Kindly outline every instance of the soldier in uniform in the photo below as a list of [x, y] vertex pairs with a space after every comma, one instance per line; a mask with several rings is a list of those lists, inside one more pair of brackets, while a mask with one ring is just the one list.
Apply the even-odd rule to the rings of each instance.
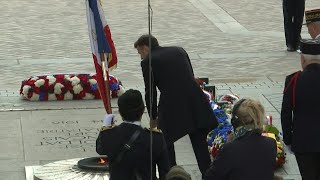
[[301, 29], [302, 29], [303, 19], [305, 7], [305, 0], [283, 0], [283, 8], [284, 24], [285, 36], [286, 40], [287, 50], [288, 51], [292, 52], [297, 50], [299, 45]]
[[309, 33], [312, 38], [317, 40], [320, 41], [320, 9], [316, 9], [314, 10], [310, 10], [305, 12], [306, 20], [306, 24], [308, 28], [308, 31]]
[[[139, 91], [130, 89], [120, 96], [118, 100], [119, 111], [123, 121], [119, 126], [115, 126], [112, 122], [115, 115], [106, 115], [103, 128], [102, 128], [96, 141], [96, 150], [99, 155], [107, 155], [109, 160], [111, 169], [110, 172], [110, 180], [130, 180], [134, 177], [139, 180], [156, 180], [155, 163], [158, 166], [159, 178], [163, 180], [170, 168], [167, 150], [163, 135], [160, 130], [154, 129], [151, 130], [141, 127], [141, 119], [145, 108], [141, 94]], [[152, 136], [152, 144], [150, 139]], [[151, 157], [153, 162], [151, 165]], [[152, 176], [151, 173], [151, 167], [152, 169]], [[152, 151], [152, 157], [151, 154], [151, 149]]]
[[[206, 141], [208, 132], [218, 125], [217, 121], [210, 106], [206, 96], [201, 89], [195, 80], [191, 63], [187, 53], [182, 47], [161, 47], [155, 37], [151, 36], [151, 44], [149, 47], [149, 35], [143, 35], [133, 44], [142, 58], [141, 64], [145, 87], [145, 99], [151, 121], [151, 126], [159, 126], [163, 133], [166, 140], [168, 149], [170, 164], [172, 166], [176, 165], [176, 161], [174, 145], [175, 141], [188, 134], [190, 138], [200, 171], [203, 176], [209, 167], [211, 162], [208, 150], [208, 146]], [[157, 107], [157, 92], [156, 87], [160, 90], [160, 97], [159, 104]], [[150, 63], [149, 58], [149, 48], [151, 48], [151, 70], [149, 67]]]
[[319, 136], [320, 118], [319, 114], [320, 106], [320, 98], [319, 94], [320, 90], [320, 42], [311, 39], [309, 40], [301, 40], [300, 46], [301, 54], [301, 63], [303, 71], [294, 73], [286, 77], [285, 87], [283, 95], [283, 99], [281, 113], [281, 122], [282, 126], [284, 143], [294, 152], [299, 168], [303, 180], [320, 180], [320, 145]]

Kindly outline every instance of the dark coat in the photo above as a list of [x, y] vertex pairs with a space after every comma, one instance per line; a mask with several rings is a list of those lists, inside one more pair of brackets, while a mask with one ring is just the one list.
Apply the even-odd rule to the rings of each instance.
[[[103, 155], [107, 155], [110, 162], [112, 166], [111, 177], [109, 177], [113, 180], [128, 180], [132, 179], [135, 170], [139, 173], [143, 180], [150, 180], [151, 175], [150, 174], [150, 131], [147, 129], [142, 129], [141, 127], [133, 124], [123, 123], [111, 129], [105, 130], [100, 132], [98, 138], [96, 142], [96, 150], [98, 154]], [[153, 132], [152, 134], [153, 140], [152, 159], [154, 163], [158, 165], [160, 179], [164, 179], [165, 176], [169, 170], [169, 162], [167, 148], [162, 133], [158, 132]], [[134, 142], [130, 150], [123, 155], [122, 161], [115, 165], [112, 163], [125, 143], [126, 144], [134, 133], [138, 128], [141, 128], [142, 132]], [[155, 177], [155, 168], [153, 174]], [[156, 179], [154, 176], [154, 180]]]
[[[152, 50], [152, 77], [151, 79], [153, 84], [152, 93], [149, 87], [150, 78], [149, 77], [149, 59], [142, 60], [141, 64], [145, 85], [145, 98], [149, 114], [155, 120], [158, 116], [159, 125], [163, 132], [167, 142], [174, 142], [185, 135], [190, 133], [198, 129], [208, 129], [208, 131], [214, 128], [218, 125], [217, 121], [214, 116], [211, 108], [206, 97], [195, 80], [191, 63], [187, 53], [182, 47], [158, 47]], [[153, 96], [152, 115], [150, 112], [150, 92]], [[159, 89], [160, 93], [159, 107], [157, 107], [157, 94], [156, 87]]]
[[[318, 140], [320, 137], [319, 133], [320, 121], [320, 64], [309, 64], [299, 75], [296, 82], [296, 86], [295, 89], [293, 84], [289, 85], [289, 83], [293, 76], [293, 74], [286, 77], [285, 87], [288, 87], [286, 92], [284, 92], [281, 113], [281, 120], [283, 132], [284, 143], [288, 145], [292, 145], [291, 147], [294, 152], [298, 152], [302, 153], [307, 152], [320, 152], [320, 141]], [[293, 99], [295, 96], [295, 108], [293, 108]], [[295, 91], [295, 95], [293, 95], [293, 88]]]
[[205, 176], [204, 180], [273, 180], [274, 168], [276, 164], [276, 155], [277, 151], [276, 146], [276, 141], [272, 138], [261, 136], [258, 132], [249, 136], [242, 137], [224, 145], [221, 151], [219, 151], [216, 158], [212, 163]]

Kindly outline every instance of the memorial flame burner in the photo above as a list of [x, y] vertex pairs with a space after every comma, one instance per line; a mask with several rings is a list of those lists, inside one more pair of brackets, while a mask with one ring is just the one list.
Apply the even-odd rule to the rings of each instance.
[[[34, 173], [34, 178], [37, 180], [55, 180], [60, 179], [67, 180], [71, 179], [84, 180], [98, 179], [105, 180], [109, 180], [109, 171], [108, 173], [109, 168], [107, 159], [103, 157], [94, 157], [90, 158], [81, 158], [73, 159], [58, 161], [44, 165], [36, 170]], [[101, 159], [106, 162], [102, 163], [101, 164]]]

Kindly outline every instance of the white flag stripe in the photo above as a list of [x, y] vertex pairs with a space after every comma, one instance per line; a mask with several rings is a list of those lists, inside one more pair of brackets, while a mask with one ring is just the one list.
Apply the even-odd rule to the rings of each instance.
[[98, 48], [97, 39], [95, 26], [93, 13], [89, 5], [89, 0], [86, 0], [87, 17], [88, 25], [88, 30], [90, 42], [91, 49], [93, 54], [96, 56], [98, 64], [101, 66], [101, 62], [100, 55], [98, 51]]

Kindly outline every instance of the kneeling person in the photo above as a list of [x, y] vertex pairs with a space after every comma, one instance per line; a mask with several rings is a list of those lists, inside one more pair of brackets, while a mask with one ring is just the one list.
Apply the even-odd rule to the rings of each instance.
[[[111, 122], [115, 116], [111, 114], [106, 116], [104, 124], [100, 132], [96, 142], [96, 150], [99, 155], [107, 155], [110, 163], [110, 179], [115, 180], [131, 179], [135, 177], [142, 180], [151, 180], [151, 167], [152, 169], [152, 179], [156, 180], [155, 166], [157, 163], [160, 179], [164, 179], [165, 175], [169, 170], [169, 162], [167, 148], [162, 133], [153, 129], [153, 133], [148, 129], [143, 129], [141, 126], [141, 119], [145, 109], [141, 94], [139, 91], [130, 89], [119, 97], [118, 102], [119, 111], [123, 121], [119, 126], [112, 125]], [[152, 147], [150, 146], [150, 138], [151, 134], [153, 139]], [[152, 164], [150, 164], [151, 160], [150, 154], [152, 149]], [[125, 144], [129, 144], [129, 148], [125, 148]], [[105, 123], [109, 120], [109, 122]]]

